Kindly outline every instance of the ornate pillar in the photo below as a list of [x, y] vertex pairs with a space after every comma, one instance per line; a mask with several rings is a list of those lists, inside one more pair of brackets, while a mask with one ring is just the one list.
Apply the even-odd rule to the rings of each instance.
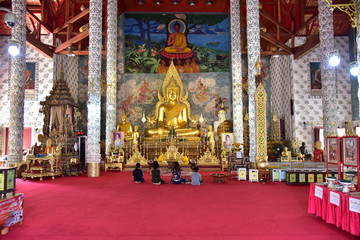
[[232, 90], [233, 104], [233, 123], [236, 143], [243, 143], [243, 111], [242, 88], [242, 70], [241, 47], [240, 10], [240, 0], [230, 0], [230, 13], [231, 35], [231, 62], [232, 70], [231, 68], [232, 76]]
[[268, 159], [267, 154], [267, 121], [266, 110], [267, 96], [266, 91], [262, 83], [261, 83], [257, 86], [255, 99], [256, 105], [256, 138], [257, 144], [256, 161], [258, 166], [256, 167], [264, 169], [266, 165], [260, 166], [259, 165], [260, 163], [265, 164], [263, 163], [267, 163]]
[[12, 38], [20, 43], [21, 46], [20, 53], [17, 57], [12, 57], [11, 62], [11, 67], [9, 87], [10, 115], [9, 144], [8, 164], [14, 165], [22, 161], [23, 141], [24, 115], [24, 105], [25, 87], [24, 83], [25, 75], [25, 63], [26, 41], [26, 4], [25, 0], [12, 0], [12, 11], [16, 17], [16, 22], [15, 26], [12, 30]]
[[257, 70], [255, 65], [260, 57], [260, 39], [259, 16], [259, 0], [252, 0], [250, 1], [246, 1], [247, 17], [247, 43], [248, 65], [248, 83], [249, 105], [249, 126], [250, 144], [249, 159], [251, 162], [255, 162], [256, 152], [256, 136], [255, 113], [255, 100], [256, 82], [255, 77], [257, 73]]
[[107, 11], [107, 50], [107, 68], [106, 77], [107, 81], [106, 100], [106, 150], [108, 150], [113, 138], [112, 132], [116, 130], [116, 102], [117, 80], [117, 12], [118, 0], [108, 0]]
[[336, 100], [336, 89], [335, 72], [333, 68], [328, 64], [328, 58], [327, 56], [330, 51], [335, 49], [334, 48], [333, 15], [332, 9], [328, 5], [326, 1], [322, 0], [318, 0], [319, 24], [320, 25], [319, 32], [320, 41], [321, 59], [321, 68], [323, 111], [323, 117], [324, 137], [328, 136], [330, 129], [330, 124], [336, 120], [336, 112], [337, 107]]
[[99, 176], [100, 164], [101, 157], [100, 154], [100, 122], [101, 108], [100, 87], [101, 65], [102, 31], [102, 0], [90, 0], [90, 12], [89, 23], [90, 27], [89, 38], [89, 60], [88, 64], [89, 69], [88, 84], [88, 100], [87, 104], [88, 112], [87, 141], [87, 146], [86, 161], [88, 165], [87, 171], [89, 177], [95, 177]]

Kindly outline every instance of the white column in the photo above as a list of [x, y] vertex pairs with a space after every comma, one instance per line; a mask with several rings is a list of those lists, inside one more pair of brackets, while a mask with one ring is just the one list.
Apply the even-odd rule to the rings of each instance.
[[259, 0], [252, 0], [250, 1], [246, 1], [247, 17], [247, 43], [248, 65], [248, 82], [249, 104], [249, 128], [250, 146], [249, 159], [251, 162], [255, 162], [256, 152], [256, 132], [255, 99], [256, 83], [255, 78], [257, 71], [255, 65], [260, 57], [260, 39], [259, 16]]
[[107, 68], [106, 77], [107, 81], [106, 100], [106, 150], [108, 150], [113, 138], [112, 132], [116, 130], [116, 102], [117, 80], [117, 10], [118, 0], [108, 0], [107, 13], [108, 13], [107, 22]]
[[21, 47], [19, 56], [11, 58], [11, 67], [9, 87], [10, 107], [10, 118], [9, 141], [9, 146], [8, 163], [12, 165], [22, 161], [23, 141], [24, 115], [24, 105], [25, 87], [24, 83], [25, 75], [25, 63], [26, 41], [26, 4], [25, 0], [12, 0], [12, 11], [15, 15], [16, 19], [15, 27], [12, 30], [12, 38], [20, 43]]
[[323, 109], [323, 117], [324, 137], [326, 137], [330, 130], [330, 123], [336, 121], [336, 112], [337, 106], [336, 89], [335, 70], [328, 63], [328, 53], [332, 50], [334, 50], [334, 42], [333, 19], [333, 13], [331, 9], [326, 2], [322, 0], [318, 0], [319, 24], [320, 25], [319, 32], [320, 41], [321, 59], [321, 71], [322, 87]]
[[243, 111], [242, 88], [242, 70], [241, 47], [240, 10], [240, 0], [230, 0], [230, 13], [231, 35], [231, 62], [232, 82], [233, 112], [233, 128], [234, 126], [235, 139], [237, 143], [243, 143]]
[[[360, 63], [360, 25], [358, 25], [356, 31], [356, 35], [357, 53], [356, 59], [358, 66]], [[360, 75], [358, 75], [358, 96], [358, 100], [359, 106], [360, 104]], [[358, 1], [356, 3], [358, 8], [360, 8], [360, 0], [356, 0]], [[358, 19], [360, 19], [360, 11], [358, 11]], [[359, 109], [359, 113], [360, 111], [360, 105], [359, 107], [358, 105]]]
[[88, 164], [88, 176], [93, 177], [99, 176], [100, 162], [101, 158], [100, 153], [100, 123], [101, 107], [100, 86], [101, 64], [102, 33], [102, 0], [90, 0], [90, 11], [89, 22], [90, 26], [89, 39], [89, 63], [88, 90], [88, 104], [87, 102], [88, 114], [87, 139], [87, 146], [86, 161]]

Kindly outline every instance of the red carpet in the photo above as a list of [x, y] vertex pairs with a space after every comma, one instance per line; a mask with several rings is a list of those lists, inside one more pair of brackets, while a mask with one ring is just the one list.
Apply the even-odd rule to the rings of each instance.
[[212, 239], [275, 239], [280, 240], [299, 239], [324, 239], [328, 240], [353, 239], [357, 238], [307, 213], [308, 186], [288, 186], [284, 183], [252, 183], [228, 179], [228, 183], [224, 184], [213, 183], [209, 172], [202, 172], [205, 184], [201, 186], [181, 185], [170, 184], [158, 186], [151, 184], [149, 174], [145, 173], [145, 184], [136, 184], [131, 182], [131, 172], [102, 172], [100, 178], [76, 177], [62, 177], [54, 180], [34, 181], [29, 180], [25, 181], [17, 180], [17, 192], [25, 192], [24, 211], [24, 225], [11, 227], [8, 234], [0, 237], [0, 239], [45, 240], [84, 239], [94, 240], [101, 239], [199, 239], [205, 240]]

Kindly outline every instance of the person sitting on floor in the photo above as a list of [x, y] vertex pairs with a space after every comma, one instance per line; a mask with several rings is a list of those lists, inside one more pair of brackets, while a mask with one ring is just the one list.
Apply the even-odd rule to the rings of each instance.
[[192, 169], [195, 171], [191, 173], [191, 185], [201, 185], [203, 181], [202, 180], [202, 175], [199, 173], [198, 172], [199, 168], [196, 166]]
[[144, 182], [144, 178], [143, 177], [144, 175], [142, 170], [141, 167], [140, 163], [136, 163], [135, 169], [133, 171], [133, 175], [132, 175], [135, 182], [136, 183], [140, 183]]
[[155, 184], [159, 184], [157, 185], [164, 184], [165, 184], [165, 182], [162, 178], [161, 180], [161, 173], [159, 169], [158, 169], [159, 167], [159, 163], [156, 161], [154, 161], [153, 165], [153, 169], [151, 171], [152, 179], [152, 183]]
[[182, 178], [181, 177], [181, 170], [179, 166], [179, 164], [180, 163], [176, 162], [175, 161], [173, 169], [171, 170], [172, 176], [171, 182], [174, 184], [177, 184], [186, 183], [186, 179]]

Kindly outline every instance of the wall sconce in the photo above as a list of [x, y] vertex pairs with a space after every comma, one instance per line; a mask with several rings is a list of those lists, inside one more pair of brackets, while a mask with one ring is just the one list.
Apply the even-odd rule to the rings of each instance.
[[338, 50], [332, 50], [334, 51], [330, 51], [328, 55], [328, 62], [330, 66], [335, 67], [339, 65], [341, 60], [340, 55]]
[[146, 121], [145, 113], [143, 113], [141, 120], [144, 125]]
[[8, 42], [8, 53], [13, 57], [15, 57], [19, 55], [20, 54], [21, 44], [19, 41], [13, 39], [9, 39]]
[[352, 62], [349, 64], [350, 68], [350, 74], [353, 76], [358, 76], [360, 71], [359, 69], [359, 65], [358, 65], [357, 61], [353, 61], [355, 62]]

